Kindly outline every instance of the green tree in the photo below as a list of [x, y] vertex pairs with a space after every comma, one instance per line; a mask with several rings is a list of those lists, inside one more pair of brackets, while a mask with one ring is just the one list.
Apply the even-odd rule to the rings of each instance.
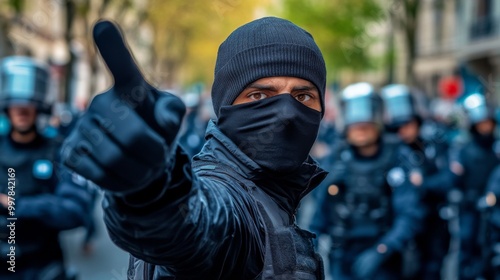
[[369, 47], [376, 39], [370, 33], [370, 27], [380, 21], [384, 20], [384, 14], [377, 0], [284, 0], [282, 9], [280, 13], [284, 17], [303, 27], [314, 35], [316, 41], [323, 53], [326, 61], [330, 80], [338, 80], [338, 76], [342, 70], [364, 71], [375, 67], [375, 61], [370, 53]]
[[17, 22], [20, 20], [22, 12], [25, 6], [25, 0], [9, 0], [4, 2], [0, 1], [0, 57], [14, 54], [14, 48], [13, 43], [9, 35], [11, 28], [13, 22]]
[[210, 84], [212, 80], [218, 46], [233, 29], [253, 19], [255, 15], [254, 10], [266, 1], [260, 0], [251, 1], [237, 0], [195, 1], [173, 0], [150, 0], [148, 7], [147, 19], [151, 24], [154, 30], [154, 53], [156, 66], [154, 70], [155, 75], [154, 79], [161, 82], [164, 87], [171, 87], [180, 86], [199, 81]]

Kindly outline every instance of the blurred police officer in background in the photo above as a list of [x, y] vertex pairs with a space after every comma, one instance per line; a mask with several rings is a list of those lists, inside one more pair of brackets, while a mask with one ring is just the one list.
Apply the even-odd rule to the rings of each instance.
[[55, 140], [61, 143], [68, 135], [71, 131], [79, 117], [79, 112], [73, 109], [67, 104], [61, 102], [53, 105], [52, 115], [50, 117], [48, 123], [43, 130], [43, 135], [48, 138], [55, 138]]
[[402, 251], [408, 241], [412, 239], [419, 230], [423, 214], [416, 189], [408, 180], [408, 166], [402, 153], [405, 148], [400, 142], [391, 142], [384, 138], [382, 123], [382, 101], [369, 83], [358, 83], [346, 87], [342, 93], [342, 107], [345, 130], [345, 143], [339, 143], [333, 168], [322, 185], [322, 198], [312, 221], [311, 228], [316, 233], [330, 235], [333, 243], [330, 255], [330, 270], [333, 279], [402, 279]]
[[[48, 113], [48, 108], [45, 103], [49, 88], [49, 73], [46, 66], [28, 57], [7, 57], [0, 61], [0, 104], [12, 124], [9, 134], [0, 137], [0, 258], [1, 262], [0, 279], [67, 279], [62, 251], [59, 241], [59, 232], [85, 225], [89, 220], [89, 194], [76, 175], [72, 175], [56, 162], [59, 146], [56, 142], [41, 135], [37, 126], [37, 119], [41, 114]], [[6, 227], [13, 222], [10, 218], [16, 218], [14, 228]], [[13, 250], [15, 263], [9, 263], [12, 259]], [[14, 266], [15, 273], [7, 269]], [[8, 178], [16, 179], [8, 184]], [[9, 209], [9, 205], [15, 207]]]
[[471, 140], [459, 148], [456, 158], [452, 159], [450, 166], [453, 175], [453, 185], [464, 194], [459, 207], [460, 237], [459, 272], [459, 279], [475, 279], [483, 274], [485, 262], [483, 252], [486, 246], [493, 246], [485, 243], [486, 231], [485, 221], [481, 205], [482, 198], [485, 194], [488, 180], [494, 168], [500, 163], [498, 145], [495, 145], [496, 139], [494, 134], [496, 123], [493, 106], [487, 104], [485, 96], [480, 93], [472, 93], [464, 99], [464, 107], [468, 117]]
[[181, 145], [188, 155], [193, 156], [200, 152], [205, 142], [204, 136], [209, 120], [205, 117], [204, 117], [202, 112], [204, 104], [200, 94], [190, 92], [183, 95], [183, 101], [186, 106], [186, 113], [183, 124], [179, 133], [179, 144]]
[[415, 279], [440, 279], [443, 261], [448, 252], [450, 237], [447, 220], [442, 211], [447, 204], [447, 195], [451, 187], [449, 172], [448, 153], [448, 146], [443, 134], [422, 135], [421, 128], [425, 121], [423, 109], [425, 105], [421, 96], [417, 96], [417, 92], [411, 90], [406, 85], [393, 84], [382, 88], [381, 93], [385, 107], [384, 122], [388, 132], [396, 134], [411, 150], [408, 160], [412, 163], [410, 173], [410, 181], [419, 190], [426, 213], [425, 219], [423, 223], [423, 230], [416, 238], [416, 246], [419, 266], [416, 272]]

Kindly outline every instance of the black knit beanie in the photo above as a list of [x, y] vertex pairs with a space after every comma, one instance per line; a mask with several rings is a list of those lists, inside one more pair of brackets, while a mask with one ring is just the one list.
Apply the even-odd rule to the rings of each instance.
[[316, 86], [320, 94], [322, 110], [322, 116], [324, 112], [324, 96], [326, 81], [326, 68], [322, 54], [311, 35], [300, 27], [287, 20], [273, 17], [266, 17], [248, 23], [236, 29], [229, 36], [219, 47], [214, 76], [214, 80], [211, 93], [215, 114], [219, 116], [220, 106], [231, 105], [238, 96], [248, 85], [257, 80], [266, 77], [287, 76], [301, 78], [309, 81]]

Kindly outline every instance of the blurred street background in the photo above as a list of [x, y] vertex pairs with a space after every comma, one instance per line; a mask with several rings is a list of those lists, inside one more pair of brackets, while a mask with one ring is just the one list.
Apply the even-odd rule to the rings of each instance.
[[[107, 234], [105, 226], [102, 217], [102, 211], [99, 204], [95, 209], [94, 214], [96, 225], [96, 235], [91, 244], [88, 250], [83, 249], [82, 239], [84, 241], [85, 231], [83, 228], [79, 228], [61, 233], [61, 241], [62, 245], [65, 250], [68, 269], [73, 271], [78, 275], [79, 279], [93, 279], [112, 280], [127, 279], [127, 272], [129, 255], [112, 243]], [[97, 198], [100, 202], [101, 197]]]
[[0, 55], [29, 55], [50, 64], [53, 76], [54, 88], [51, 101], [58, 103], [62, 102], [77, 110], [83, 110], [93, 96], [110, 85], [110, 78], [95, 51], [90, 33], [93, 24], [100, 18], [111, 19], [119, 23], [138, 62], [145, 74], [152, 83], [181, 95], [192, 93], [204, 96], [209, 94], [217, 48], [224, 38], [236, 27], [253, 19], [265, 16], [280, 16], [291, 20], [312, 33], [326, 58], [329, 87], [333, 92], [352, 82], [364, 81], [379, 85], [396, 82], [419, 86], [430, 97], [456, 97], [457, 93], [447, 87], [462, 66], [470, 68], [498, 94], [497, 85], [500, 73], [498, 52], [500, 5], [494, 0], [469, 1], [465, 0], [376, 0], [354, 1], [288, 0], [258, 1], [230, 0], [205, 1], [157, 0], [142, 1], [136, 0], [0, 0]]

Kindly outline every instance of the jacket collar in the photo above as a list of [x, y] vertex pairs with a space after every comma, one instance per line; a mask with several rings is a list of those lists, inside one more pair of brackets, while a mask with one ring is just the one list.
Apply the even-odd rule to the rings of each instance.
[[307, 194], [320, 184], [327, 174], [324, 170], [320, 168], [315, 160], [310, 157], [306, 160], [298, 170], [286, 175], [280, 175], [264, 170], [256, 163], [239, 149], [228, 137], [221, 132], [213, 121], [209, 121], [205, 138], [207, 141], [200, 153], [193, 158], [197, 165], [201, 165], [205, 162], [213, 164], [218, 164], [229, 167], [229, 172], [236, 172], [240, 176], [251, 181], [258, 187], [262, 189], [290, 214], [294, 213], [301, 199]]

